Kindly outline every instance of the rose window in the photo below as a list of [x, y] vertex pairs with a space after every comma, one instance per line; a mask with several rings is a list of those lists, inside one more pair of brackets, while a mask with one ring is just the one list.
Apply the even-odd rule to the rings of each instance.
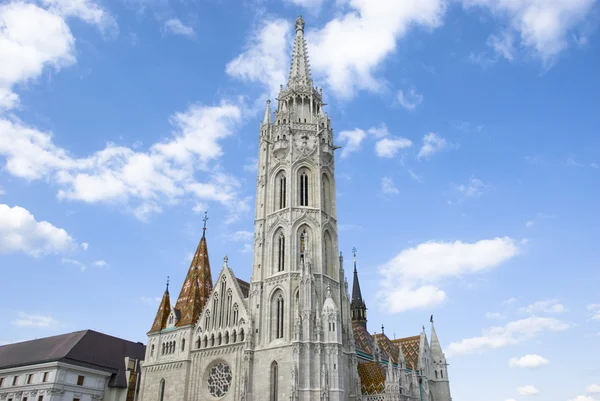
[[212, 367], [209, 374], [208, 381], [208, 388], [211, 395], [218, 398], [226, 395], [230, 387], [232, 379], [232, 375], [231, 368], [225, 362], [220, 362]]

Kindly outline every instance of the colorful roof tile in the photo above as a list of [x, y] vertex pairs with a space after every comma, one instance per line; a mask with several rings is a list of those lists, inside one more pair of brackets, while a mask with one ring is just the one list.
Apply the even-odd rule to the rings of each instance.
[[361, 381], [361, 389], [363, 394], [381, 394], [385, 392], [385, 388], [386, 372], [384, 367], [378, 362], [368, 362], [364, 363], [358, 364], [358, 371]]
[[213, 285], [210, 266], [206, 238], [204, 233], [194, 255], [194, 256], [175, 307], [180, 313], [180, 318], [175, 325], [178, 327], [194, 324], [197, 320], [202, 310], [212, 291]]
[[391, 341], [383, 332], [379, 334], [375, 334], [375, 338], [380, 349], [391, 358], [393, 363], [398, 364], [399, 350], [398, 346]]
[[166, 327], [167, 320], [171, 310], [170, 298], [168, 288], [168, 283], [167, 288], [163, 296], [156, 315], [155, 319], [151, 328], [149, 332], [151, 333], [160, 331]]
[[419, 351], [420, 345], [420, 341], [421, 335], [403, 338], [392, 340], [392, 343], [396, 344], [397, 346], [401, 346], [405, 359], [406, 363], [406, 367], [414, 370], [418, 368]]

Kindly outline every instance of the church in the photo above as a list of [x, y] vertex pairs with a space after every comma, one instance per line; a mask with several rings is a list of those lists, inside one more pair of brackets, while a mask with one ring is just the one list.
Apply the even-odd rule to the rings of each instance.
[[209, 259], [205, 216], [203, 233], [177, 300], [172, 307], [168, 284], [150, 331], [142, 371], [140, 401], [200, 401], [204, 400], [269, 401], [451, 401], [447, 363], [431, 319], [430, 341], [424, 330], [409, 338], [389, 339], [384, 332], [372, 335], [367, 329], [366, 303], [361, 293], [355, 251], [351, 297], [342, 257], [338, 250], [338, 227], [336, 214], [335, 149], [331, 122], [323, 107], [323, 91], [313, 86], [310, 72], [302, 16], [296, 20], [291, 69], [286, 87], [282, 85], [273, 114], [269, 100], [260, 127], [252, 276], [249, 282], [237, 278], [225, 257], [214, 282]]

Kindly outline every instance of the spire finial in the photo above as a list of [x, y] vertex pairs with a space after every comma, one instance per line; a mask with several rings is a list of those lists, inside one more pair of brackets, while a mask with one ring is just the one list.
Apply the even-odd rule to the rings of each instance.
[[224, 266], [228, 266], [228, 257], [226, 254], [224, 257]]
[[207, 211], [205, 211], [205, 216], [203, 220], [202, 221], [204, 222], [203, 231], [203, 237], [205, 236], [206, 226], [207, 221], [208, 219], [207, 215]]
[[304, 31], [305, 24], [304, 20], [300, 14], [296, 20], [295, 28], [297, 32], [299, 30]]
[[356, 247], [353, 247], [352, 249], [354, 260], [353, 259], [354, 265], [354, 270], [356, 273], [356, 255], [357, 251]]
[[168, 293], [169, 283], [170, 277], [168, 276], [167, 275], [166, 290]]
[[382, 323], [381, 330], [382, 334], [384, 334], [384, 326]]
[[433, 313], [430, 318], [430, 323], [432, 323], [432, 325], [434, 321], [433, 318]]

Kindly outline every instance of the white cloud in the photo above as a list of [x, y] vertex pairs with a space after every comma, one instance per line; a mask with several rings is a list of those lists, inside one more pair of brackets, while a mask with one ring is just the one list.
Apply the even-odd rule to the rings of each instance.
[[505, 317], [503, 314], [496, 312], [486, 312], [485, 314], [485, 318], [488, 319], [505, 319]]
[[390, 55], [395, 51], [397, 40], [405, 36], [409, 29], [415, 27], [434, 28], [441, 25], [447, 2], [443, 0], [407, 0], [403, 1], [391, 0], [370, 1], [364, 0], [340, 0], [337, 4], [344, 7], [344, 11], [339, 13], [321, 29], [308, 31], [307, 38], [312, 67], [318, 77], [323, 77], [327, 84], [338, 96], [347, 98], [352, 96], [356, 90], [364, 89], [374, 91], [379, 90], [382, 86], [375, 74], [377, 67]]
[[447, 147], [448, 145], [447, 141], [436, 133], [429, 133], [424, 136], [423, 140], [423, 144], [419, 152], [418, 156], [419, 158], [423, 157], [427, 158], [440, 151]]
[[107, 266], [107, 262], [103, 260], [97, 260], [93, 262], [92, 261], [92, 265], [98, 267], [103, 267]]
[[66, 258], [62, 258], [61, 263], [66, 264], [70, 264], [79, 267], [81, 271], [85, 271], [86, 267], [87, 268], [85, 264], [77, 260]]
[[182, 21], [176, 18], [172, 18], [165, 21], [163, 27], [165, 32], [177, 35], [189, 36], [193, 36], [195, 33], [193, 28], [182, 23]]
[[569, 324], [554, 318], [545, 318], [533, 316], [524, 319], [510, 322], [503, 326], [492, 327], [484, 330], [481, 336], [469, 338], [450, 344], [446, 352], [447, 355], [458, 355], [465, 354], [480, 353], [490, 349], [495, 349], [517, 344], [535, 338], [541, 334], [548, 331], [554, 332], [563, 331], [569, 328]]
[[266, 20], [250, 35], [245, 51], [227, 64], [226, 73], [233, 77], [246, 81], [262, 83], [267, 89], [271, 98], [276, 97], [279, 92], [279, 87], [287, 82], [287, 72], [289, 68], [289, 62], [292, 39], [290, 21], [282, 19]]
[[250, 158], [247, 163], [243, 165], [243, 167], [244, 171], [248, 172], [255, 173], [258, 171], [258, 159], [256, 158]]
[[587, 394], [588, 393], [600, 393], [600, 385], [596, 384], [592, 384], [588, 386], [587, 386], [585, 390]]
[[0, 5], [0, 69], [0, 110], [13, 108], [17, 106], [19, 101], [19, 96], [11, 91], [14, 84], [30, 81], [40, 76], [45, 67], [51, 67], [57, 70], [75, 63], [74, 39], [68, 26], [61, 16], [32, 4], [17, 2], [13, 2]]
[[580, 395], [574, 398], [569, 400], [570, 401], [597, 401], [596, 399], [591, 397], [592, 396], [586, 396]]
[[87, 250], [89, 248], [89, 244], [85, 242], [83, 242], [82, 241], [81, 246], [84, 250]]
[[532, 220], [528, 220], [525, 225], [527, 225], [525, 226], [529, 228], [532, 227], [534, 225], [534, 221]]
[[50, 10], [65, 17], [74, 17], [82, 20], [89, 24], [95, 25], [104, 33], [113, 36], [118, 34], [118, 26], [113, 16], [94, 2], [86, 0], [41, 0], [41, 3]]
[[456, 185], [456, 189], [464, 195], [468, 197], [478, 197], [482, 195], [486, 191], [490, 189], [489, 185], [484, 184], [482, 180], [472, 177], [471, 177], [467, 184]]
[[539, 390], [533, 386], [531, 385], [527, 385], [518, 388], [518, 392], [522, 395], [529, 396], [533, 396], [538, 394], [539, 392]]
[[391, 158], [395, 157], [399, 150], [412, 146], [412, 142], [409, 139], [403, 138], [387, 137], [377, 141], [375, 148], [377, 156], [383, 158]]
[[399, 90], [397, 94], [397, 99], [400, 104], [404, 108], [409, 111], [413, 111], [422, 103], [424, 98], [422, 94], [417, 93], [414, 89], [411, 89], [405, 93], [403, 90]]
[[[443, 279], [484, 272], [490, 270], [515, 256], [519, 250], [516, 241], [507, 237], [468, 243], [457, 241], [452, 243], [446, 242], [429, 242], [420, 244], [415, 247], [404, 250], [378, 269], [383, 277], [378, 295], [388, 309], [393, 313], [407, 310], [415, 307], [414, 305], [434, 306], [447, 298], [444, 291], [433, 285]], [[411, 303], [397, 302], [411, 297], [415, 297]]]
[[587, 310], [591, 312], [591, 319], [594, 320], [600, 320], [600, 304], [591, 304], [587, 306]]
[[0, 253], [22, 252], [35, 257], [53, 253], [62, 253], [71, 250], [76, 246], [74, 240], [64, 229], [58, 228], [46, 221], [37, 221], [29, 211], [19, 206], [10, 207], [5, 204], [0, 204]]
[[240, 242], [246, 242], [251, 240], [254, 238], [254, 234], [252, 232], [248, 231], [236, 231], [232, 236], [232, 240]]
[[291, 4], [293, 4], [299, 6], [304, 7], [310, 10], [318, 10], [326, 0], [283, 0]]
[[514, 35], [510, 32], [504, 32], [500, 35], [492, 35], [488, 38], [487, 43], [488, 46], [492, 47], [496, 54], [501, 56], [510, 61], [514, 61], [516, 49], [514, 47]]
[[244, 244], [242, 249], [241, 252], [241, 253], [245, 254], [250, 253], [253, 251], [253, 247], [252, 245], [247, 243], [248, 244]]
[[49, 316], [38, 315], [32, 314], [28, 314], [21, 312], [18, 313], [18, 318], [12, 322], [13, 325], [21, 327], [33, 327], [46, 328], [59, 326], [60, 322], [53, 318]]
[[501, 38], [491, 39], [491, 45], [505, 57], [510, 57], [512, 53], [505, 37], [509, 37], [514, 33], [520, 35], [520, 44], [524, 47], [531, 50], [545, 62], [549, 62], [561, 52], [568, 47], [567, 34], [583, 22], [594, 6], [595, 0], [579, 0], [559, 1], [537, 0], [461, 0], [466, 7], [480, 6], [488, 8], [493, 14], [507, 18], [509, 22]]
[[338, 139], [342, 146], [341, 158], [346, 158], [351, 154], [361, 149], [361, 145], [366, 136], [366, 132], [361, 129], [357, 128], [350, 131], [343, 131], [338, 134]]
[[[172, 138], [154, 144], [145, 152], [108, 143], [104, 149], [82, 158], [75, 158], [66, 150], [54, 145], [51, 134], [39, 131], [15, 121], [0, 118], [0, 155], [6, 157], [6, 170], [13, 175], [29, 180], [44, 178], [58, 185], [58, 198], [94, 203], [124, 203], [139, 219], [145, 219], [148, 215], [162, 210], [161, 204], [174, 204], [186, 196], [193, 198], [196, 202], [215, 201], [225, 206], [230, 214], [228, 221], [249, 210], [248, 199], [239, 197], [240, 182], [234, 177], [213, 168], [212, 164], [223, 155], [221, 142], [232, 134], [240, 121], [242, 112], [240, 106], [223, 102], [216, 106], [191, 105], [186, 111], [174, 114], [171, 119], [174, 130]], [[198, 181], [197, 173], [202, 173], [203, 181]]]
[[521, 314], [550, 313], [562, 313], [567, 311], [563, 304], [562, 304], [556, 299], [551, 299], [549, 300], [539, 301], [522, 308], [519, 308], [518, 313]]
[[420, 183], [424, 183], [422, 177], [413, 172], [412, 169], [409, 169], [408, 171], [411, 177], [411, 178]]
[[508, 365], [512, 368], [524, 368], [535, 369], [546, 365], [550, 362], [546, 358], [533, 354], [529, 354], [519, 358], [511, 358]]
[[395, 195], [399, 194], [399, 189], [395, 186], [393, 181], [391, 177], [383, 177], [381, 180], [381, 190], [383, 194], [388, 195]]

